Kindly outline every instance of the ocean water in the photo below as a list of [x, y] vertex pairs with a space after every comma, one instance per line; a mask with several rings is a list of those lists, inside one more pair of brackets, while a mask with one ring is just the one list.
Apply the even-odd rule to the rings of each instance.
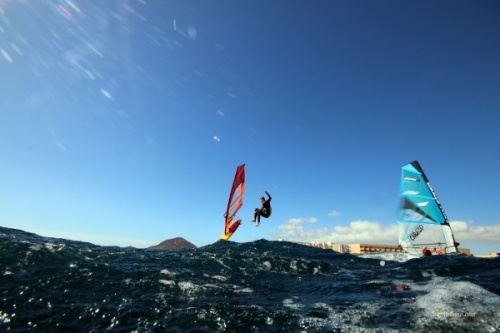
[[378, 254], [358, 256], [298, 245], [294, 243], [261, 240], [247, 243], [219, 242], [195, 249], [179, 250], [154, 250], [98, 246], [88, 243], [43, 237], [22, 231], [0, 227], [0, 331], [5, 332], [496, 332], [500, 330], [500, 259], [478, 258], [461, 255], [436, 256], [411, 260], [405, 255]]

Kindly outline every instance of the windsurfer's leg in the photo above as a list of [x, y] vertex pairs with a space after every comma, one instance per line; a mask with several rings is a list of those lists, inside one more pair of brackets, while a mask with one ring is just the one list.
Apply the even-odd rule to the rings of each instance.
[[255, 222], [257, 217], [259, 214], [259, 210], [257, 207], [254, 211], [253, 218], [252, 222]]

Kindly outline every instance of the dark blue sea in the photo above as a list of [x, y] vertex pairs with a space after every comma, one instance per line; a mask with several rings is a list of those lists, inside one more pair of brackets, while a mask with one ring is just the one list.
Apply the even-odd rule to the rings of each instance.
[[498, 332], [500, 328], [500, 258], [478, 258], [461, 255], [450, 255], [411, 259], [403, 255], [378, 254], [358, 256], [298, 245], [294, 243], [262, 240], [246, 243], [223, 241], [195, 249], [177, 250], [155, 250], [97, 246], [89, 243], [43, 237], [22, 231], [0, 227], [0, 331], [5, 332]]

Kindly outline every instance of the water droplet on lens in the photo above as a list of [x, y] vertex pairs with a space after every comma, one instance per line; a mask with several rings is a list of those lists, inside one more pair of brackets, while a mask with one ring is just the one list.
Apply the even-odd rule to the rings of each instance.
[[382, 261], [381, 259], [380, 264], [382, 267], [385, 265], [385, 261], [383, 260]]

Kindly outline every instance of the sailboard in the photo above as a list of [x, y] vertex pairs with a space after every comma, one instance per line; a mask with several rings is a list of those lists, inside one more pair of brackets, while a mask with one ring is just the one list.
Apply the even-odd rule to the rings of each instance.
[[435, 248], [436, 252], [441, 251], [448, 253], [458, 252], [457, 245], [450, 225], [446, 214], [433, 188], [418, 161], [414, 161], [402, 167], [400, 193], [400, 202], [397, 221], [400, 225], [399, 240], [400, 246], [408, 253], [420, 257], [422, 249], [426, 246], [432, 253]]
[[222, 240], [228, 240], [234, 233], [242, 222], [241, 219], [239, 219], [233, 222], [239, 209], [240, 209], [243, 203], [244, 190], [245, 186], [245, 163], [237, 167], [230, 194], [226, 211], [224, 215], [225, 219], [224, 232], [221, 237]]

